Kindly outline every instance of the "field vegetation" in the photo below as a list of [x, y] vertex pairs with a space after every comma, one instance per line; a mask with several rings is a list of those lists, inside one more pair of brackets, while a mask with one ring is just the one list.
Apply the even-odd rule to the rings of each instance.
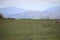
[[6, 20], [0, 19], [0, 40], [60, 40], [60, 24], [59, 20], [53, 19], [38, 19], [40, 20], [34, 19], [35, 20], [30, 19], [26, 19], [12, 20]]

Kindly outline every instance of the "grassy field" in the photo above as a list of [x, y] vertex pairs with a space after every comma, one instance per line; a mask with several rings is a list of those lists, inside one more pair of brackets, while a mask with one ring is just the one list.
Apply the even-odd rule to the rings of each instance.
[[55, 23], [56, 20], [0, 20], [0, 40], [60, 40], [60, 23]]

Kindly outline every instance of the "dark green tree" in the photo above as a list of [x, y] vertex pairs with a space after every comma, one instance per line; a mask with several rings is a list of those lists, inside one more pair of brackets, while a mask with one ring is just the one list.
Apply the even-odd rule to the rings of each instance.
[[4, 17], [0, 12], [0, 19], [4, 19]]

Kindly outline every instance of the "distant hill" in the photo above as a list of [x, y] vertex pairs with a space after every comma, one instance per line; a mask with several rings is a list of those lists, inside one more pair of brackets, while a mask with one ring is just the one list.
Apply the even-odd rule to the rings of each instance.
[[23, 12], [27, 11], [27, 10], [15, 7], [6, 7], [4, 8], [0, 8], [0, 13], [4, 14], [5, 16], [10, 17], [9, 15], [16, 14], [16, 13], [20, 13], [21, 14]]
[[23, 9], [14, 7], [11, 7], [1, 8], [0, 11], [1, 12], [6, 16], [7, 14], [7, 17], [19, 19], [21, 18], [25, 18], [38, 19], [43, 18], [48, 19], [46, 18], [56, 19], [60, 19], [60, 6], [56, 6], [56, 7], [49, 8], [46, 10], [41, 12], [39, 11], [35, 11]]
[[48, 14], [45, 16], [49, 16], [49, 18], [51, 18], [60, 19], [60, 6], [55, 6], [57, 7], [53, 7], [46, 10], [40, 13], [44, 14]]
[[22, 14], [19, 13], [11, 15], [9, 16], [14, 17], [18, 19], [20, 18], [24, 18], [29, 19], [27, 18], [33, 19], [40, 18], [39, 15], [40, 17], [40, 12], [38, 11], [33, 11], [29, 10], [27, 11], [20, 13]]

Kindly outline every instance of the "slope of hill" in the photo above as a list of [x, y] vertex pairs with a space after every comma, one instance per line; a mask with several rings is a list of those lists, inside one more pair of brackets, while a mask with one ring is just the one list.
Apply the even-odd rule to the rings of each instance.
[[4, 7], [6, 8], [2, 8], [0, 9], [0, 13], [1, 13], [7, 16], [7, 17], [11, 17], [9, 15], [20, 13], [21, 14], [23, 12], [27, 11], [27, 10], [15, 7]]
[[13, 7], [8, 7], [0, 9], [0, 13], [1, 11], [5, 16], [9, 17], [13, 18], [11, 17], [19, 19], [21, 18], [25, 18], [38, 19], [43, 18], [44, 19], [48, 18], [55, 19], [60, 19], [60, 6], [55, 6], [57, 7], [48, 8], [47, 10], [43, 11], [42, 12], [38, 11], [27, 10], [19, 8]]
[[50, 18], [56, 19], [60, 19], [60, 6], [55, 6], [57, 7], [53, 7], [46, 10], [40, 13], [44, 14], [48, 14], [46, 15]]
[[40, 12], [38, 11], [33, 11], [29, 10], [21, 13], [20, 15], [20, 13], [9, 15], [12, 17], [14, 17], [18, 19], [20, 18], [24, 18], [29, 19], [27, 18], [34, 19], [41, 18], [39, 17], [40, 15], [39, 16]]

